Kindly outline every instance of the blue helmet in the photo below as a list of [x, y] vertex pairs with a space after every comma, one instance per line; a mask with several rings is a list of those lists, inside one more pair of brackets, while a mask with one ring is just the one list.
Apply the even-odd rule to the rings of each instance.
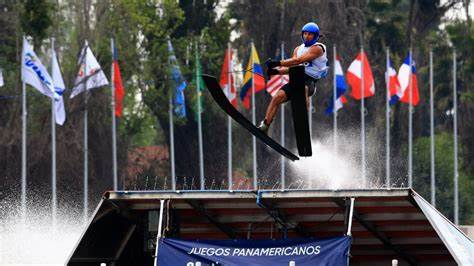
[[[302, 27], [301, 34], [301, 38], [303, 42], [306, 47], [311, 46], [317, 42], [320, 36], [320, 32], [319, 28], [317, 24], [313, 22], [309, 22]], [[305, 32], [309, 32], [314, 34], [314, 36], [313, 40], [307, 42], [303, 37], [303, 33]]]

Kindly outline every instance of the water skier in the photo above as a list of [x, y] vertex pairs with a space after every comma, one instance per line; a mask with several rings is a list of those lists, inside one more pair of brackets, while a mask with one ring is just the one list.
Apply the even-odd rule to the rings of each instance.
[[[313, 22], [309, 22], [302, 27], [301, 34], [301, 38], [303, 43], [295, 48], [293, 54], [292, 58], [280, 61], [270, 59], [266, 61], [267, 72], [267, 76], [289, 74], [289, 67], [303, 64], [305, 67], [305, 86], [307, 107], [308, 109], [310, 97], [314, 95], [316, 90], [316, 82], [320, 79], [326, 77], [328, 73], [328, 61], [327, 57], [326, 46], [318, 41], [320, 37], [320, 31], [318, 25]], [[267, 109], [265, 117], [258, 125], [259, 129], [267, 133], [280, 105], [290, 100], [292, 96], [292, 90], [290, 84], [288, 83], [282, 87], [272, 99]]]

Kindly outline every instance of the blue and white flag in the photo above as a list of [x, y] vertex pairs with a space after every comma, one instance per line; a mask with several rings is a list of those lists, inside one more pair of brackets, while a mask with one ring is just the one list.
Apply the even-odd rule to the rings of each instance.
[[74, 85], [70, 98], [72, 98], [83, 92], [87, 89], [88, 90], [99, 87], [108, 85], [109, 83], [97, 60], [93, 54], [89, 46], [87, 40], [81, 52], [78, 63], [80, 67], [79, 72], [75, 80]]
[[1, 67], [0, 69], [0, 86], [1, 88], [4, 84], [3, 75]]
[[[347, 85], [344, 77], [344, 73], [341, 65], [339, 56], [336, 56], [336, 60], [334, 65], [334, 69], [336, 77], [336, 100], [334, 104], [333, 96], [330, 97], [330, 102], [328, 108], [327, 108], [325, 113], [328, 115], [332, 114], [342, 108], [344, 103], [348, 102], [347, 101], [346, 97], [343, 95], [346, 93], [347, 89]], [[335, 108], [334, 106], [335, 103]]]
[[169, 62], [171, 66], [171, 75], [176, 85], [174, 93], [174, 99], [173, 103], [175, 112], [177, 116], [182, 117], [186, 117], [185, 99], [184, 95], [184, 91], [187, 85], [180, 71], [179, 67], [173, 48], [171, 41], [168, 39]]
[[22, 63], [21, 73], [22, 81], [30, 85], [36, 89], [43, 94], [49, 97], [54, 97], [57, 101], [60, 96], [55, 92], [51, 76], [49, 74], [46, 68], [41, 62], [34, 51], [32, 46], [28, 42], [25, 38], [23, 38]]
[[346, 236], [332, 238], [316, 239], [261, 240], [210, 240], [188, 241], [178, 239], [164, 238], [158, 240], [158, 254], [156, 259], [157, 265], [163, 266], [186, 265], [200, 265], [204, 266], [217, 265], [294, 265], [298, 266], [327, 265], [348, 265], [349, 248], [351, 244], [351, 237]]
[[59, 65], [55, 51], [53, 49], [52, 54], [52, 76], [54, 88], [56, 92], [56, 93], [60, 95], [60, 98], [54, 102], [55, 120], [57, 124], [62, 125], [64, 124], [66, 118], [63, 95], [65, 88], [64, 82], [62, 77]]

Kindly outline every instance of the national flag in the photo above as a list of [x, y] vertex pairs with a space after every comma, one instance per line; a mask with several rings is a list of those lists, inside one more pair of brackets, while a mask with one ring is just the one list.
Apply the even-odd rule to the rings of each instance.
[[53, 49], [52, 54], [52, 78], [54, 86], [56, 93], [60, 95], [59, 99], [54, 101], [55, 121], [57, 124], [62, 125], [64, 124], [66, 118], [66, 114], [65, 112], [63, 94], [65, 90], [65, 87], [63, 79], [61, 73], [59, 65], [55, 51]]
[[221, 87], [226, 95], [229, 101], [235, 107], [237, 107], [237, 98], [236, 89], [234, 84], [233, 67], [232, 62], [233, 54], [232, 50], [227, 49], [225, 53], [224, 61], [221, 72], [220, 81], [219, 83]]
[[392, 64], [391, 60], [389, 58], [388, 68], [385, 74], [387, 79], [386, 82], [388, 82], [388, 88], [390, 97], [389, 104], [392, 105], [399, 101], [399, 99], [403, 96], [403, 92], [400, 85], [397, 75], [397, 73]]
[[203, 112], [203, 108], [202, 93], [205, 87], [204, 81], [202, 78], [202, 69], [198, 53], [198, 51], [197, 50], [195, 55], [196, 65], [196, 76], [194, 80], [197, 89], [199, 86], [199, 90], [197, 91], [196, 108], [197, 108], [195, 113], [198, 114]]
[[[74, 83], [74, 86], [71, 93], [70, 98], [73, 98], [87, 89], [88, 90], [99, 87], [108, 85], [109, 83], [97, 60], [93, 54], [89, 46], [87, 41], [86, 41], [80, 55], [78, 63], [79, 65], [79, 71]], [[87, 73], [84, 72], [87, 71]]]
[[113, 74], [112, 81], [114, 85], [115, 91], [115, 116], [120, 117], [122, 116], [123, 108], [123, 99], [125, 94], [125, 90], [123, 86], [121, 75], [118, 63], [118, 52], [116, 48], [117, 47], [114, 47], [113, 58]]
[[364, 98], [370, 97], [375, 94], [375, 85], [370, 65], [367, 57], [365, 52], [358, 54], [355, 60], [352, 62], [347, 71], [347, 80], [352, 89], [351, 91], [351, 95], [354, 99], [359, 100], [362, 98], [361, 83], [361, 69], [362, 71], [361, 64], [361, 59], [363, 62], [364, 84]]
[[262, 90], [266, 87], [262, 69], [256, 49], [253, 42], [251, 48], [251, 53], [247, 67], [244, 77], [243, 87], [241, 89], [240, 93], [240, 97], [243, 102], [244, 107], [248, 109], [250, 108], [250, 98], [252, 91], [252, 81], [256, 93]]
[[4, 86], [4, 82], [3, 77], [2, 69], [0, 69], [0, 87]]
[[182, 118], [186, 116], [185, 99], [184, 94], [184, 89], [186, 88], [187, 84], [182, 75], [180, 71], [179, 67], [174, 51], [172, 44], [170, 39], [168, 39], [168, 43], [169, 61], [171, 68], [171, 76], [175, 83], [174, 100], [174, 110], [175, 114]]
[[343, 104], [347, 102], [347, 100], [344, 94], [346, 93], [347, 89], [347, 85], [345, 80], [344, 75], [340, 61], [340, 57], [336, 54], [336, 59], [335, 61], [334, 68], [336, 79], [336, 100], [334, 103], [334, 95], [330, 97], [330, 102], [328, 107], [325, 112], [328, 116], [329, 115], [333, 113], [336, 112], [343, 107]]
[[36, 89], [43, 94], [49, 97], [54, 97], [55, 99], [59, 99], [59, 95], [55, 92], [53, 84], [52, 79], [45, 66], [41, 62], [34, 51], [32, 46], [28, 42], [25, 37], [23, 39], [22, 62], [22, 66], [21, 71], [22, 81], [30, 85]]
[[400, 98], [400, 102], [409, 103], [410, 93], [410, 79], [411, 77], [412, 99], [411, 104], [415, 106], [419, 103], [419, 94], [417, 80], [415, 62], [412, 58], [411, 67], [410, 66], [410, 53], [405, 59], [398, 72], [398, 79], [400, 83], [401, 91], [403, 92], [403, 96]]
[[267, 82], [266, 86], [266, 90], [272, 97], [276, 95], [276, 94], [281, 88], [282, 87], [289, 82], [289, 75], [275, 75]]

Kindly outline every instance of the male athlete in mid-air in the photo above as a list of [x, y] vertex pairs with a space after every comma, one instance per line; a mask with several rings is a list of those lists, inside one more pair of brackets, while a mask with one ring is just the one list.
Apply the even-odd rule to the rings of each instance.
[[[328, 72], [328, 62], [325, 45], [318, 42], [320, 35], [319, 27], [316, 23], [310, 22], [303, 26], [301, 33], [301, 38], [303, 43], [295, 48], [293, 54], [292, 58], [284, 60], [278, 61], [270, 59], [265, 63], [267, 68], [267, 76], [289, 74], [289, 67], [303, 64], [305, 67], [305, 85], [307, 109], [308, 107], [310, 97], [314, 94], [316, 89], [315, 85], [318, 80], [325, 77]], [[272, 99], [266, 111], [265, 119], [260, 122], [258, 128], [267, 133], [270, 126], [276, 114], [278, 109], [281, 104], [290, 100], [292, 96], [292, 90], [290, 85], [287, 84], [282, 87]]]

